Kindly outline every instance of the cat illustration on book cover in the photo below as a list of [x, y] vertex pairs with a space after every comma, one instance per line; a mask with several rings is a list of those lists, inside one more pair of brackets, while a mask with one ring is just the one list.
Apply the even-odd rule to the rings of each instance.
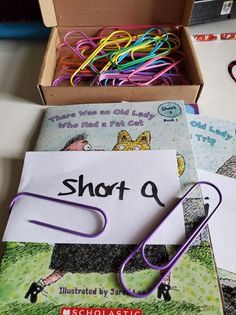
[[[151, 148], [150, 144], [151, 140], [151, 135], [149, 131], [146, 131], [140, 134], [137, 138], [137, 139], [133, 140], [128, 132], [124, 130], [120, 131], [117, 138], [117, 142], [113, 148], [112, 150], [115, 151], [120, 151], [125, 150], [123, 151], [134, 150], [150, 150]], [[177, 175], [182, 176], [184, 172], [185, 168], [185, 161], [183, 155], [177, 153], [178, 174]]]

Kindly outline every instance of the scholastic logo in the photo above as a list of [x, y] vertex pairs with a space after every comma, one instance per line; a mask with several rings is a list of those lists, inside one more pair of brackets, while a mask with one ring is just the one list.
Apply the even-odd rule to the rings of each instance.
[[60, 315], [142, 315], [142, 310], [138, 309], [126, 309], [102, 308], [85, 308], [67, 307], [63, 307], [61, 310], [61, 311]]

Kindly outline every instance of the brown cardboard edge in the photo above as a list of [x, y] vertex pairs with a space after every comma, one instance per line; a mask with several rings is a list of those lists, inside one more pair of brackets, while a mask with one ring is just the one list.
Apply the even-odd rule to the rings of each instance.
[[[45, 53], [44, 55], [42, 64], [40, 69], [38, 81], [39, 84], [43, 84], [44, 79], [45, 75], [45, 71], [47, 67], [48, 63], [49, 56], [53, 47], [52, 47], [56, 41], [56, 39], [58, 36], [58, 32], [56, 27], [55, 27], [53, 28], [52, 28], [48, 41]], [[56, 50], [54, 53], [56, 54]], [[56, 65], [56, 61], [55, 59], [55, 63]]]
[[199, 88], [198, 94], [197, 94], [195, 103], [197, 103], [202, 92], [204, 85], [204, 83], [202, 83]]
[[42, 101], [42, 105], [46, 105], [46, 101], [43, 94], [42, 87], [42, 86], [38, 84], [37, 87], [37, 88], [39, 92], [40, 97]]
[[[70, 17], [72, 14], [68, 16], [65, 21], [67, 22], [61, 25], [60, 18], [65, 16], [65, 12], [66, 8], [64, 9], [64, 3], [66, 7], [67, 1], [63, 1], [63, 7], [61, 12], [57, 14], [58, 9], [62, 6], [58, 6], [56, 1], [52, 0], [38, 0], [40, 7], [44, 23], [47, 27], [51, 27], [55, 26], [66, 27], [70, 26], [71, 27], [85, 26], [83, 23], [79, 24], [80, 19], [79, 16], [80, 1], [77, 0], [77, 5], [75, 6], [76, 10], [78, 9], [77, 19], [78, 23], [71, 24]], [[182, 11], [182, 15], [179, 16], [179, 22], [175, 21], [176, 24], [181, 25], [187, 26], [190, 20], [192, 11], [193, 10], [194, 0], [183, 0], [184, 3]], [[100, 23], [93, 24], [93, 19], [90, 24], [86, 24], [86, 26], [95, 26]], [[101, 6], [104, 7], [104, 11], [106, 9], [105, 2], [101, 0]], [[127, 24], [127, 22], [119, 22], [114, 24], [117, 25], [122, 24]], [[105, 21], [104, 20], [104, 26], [110, 24]], [[171, 6], [170, 9], [165, 11], [170, 12], [173, 8]], [[153, 24], [153, 22], [151, 23], [146, 22], [142, 24]], [[72, 0], [72, 4], [76, 2], [76, 0]], [[169, 20], [168, 24], [171, 22]], [[134, 8], [135, 11], [135, 5]]]
[[198, 60], [193, 43], [192, 42], [190, 33], [188, 28], [186, 27], [184, 27], [186, 38], [188, 39], [187, 42], [191, 51], [191, 53], [195, 62], [194, 63], [196, 67], [198, 77], [201, 84], [203, 84], [203, 79], [202, 74]]
[[182, 35], [185, 40], [184, 41], [186, 47], [188, 52], [189, 52], [189, 57], [193, 59], [191, 60], [194, 60], [194, 63], [191, 63], [192, 67], [192, 69], [196, 78], [196, 80], [199, 84], [199, 90], [196, 96], [195, 102], [197, 102], [199, 98], [204, 85], [203, 77], [202, 74], [198, 60], [193, 44], [191, 38], [188, 28], [189, 27], [183, 27], [183, 30]]
[[196, 85], [162, 86], [140, 87], [75, 87], [63, 87], [41, 86], [46, 105], [56, 105], [79, 104], [104, 103], [110, 103], [126, 101], [130, 102], [147, 101], [183, 100], [187, 103], [194, 103], [199, 91], [199, 85], [195, 84]]
[[190, 22], [193, 9], [194, 5], [194, 0], [186, 0], [185, 9], [183, 13], [182, 21], [182, 25], [184, 26], [188, 26]]
[[40, 11], [41, 9], [41, 14], [43, 19], [44, 25], [48, 27], [52, 27], [57, 26], [57, 20], [55, 11], [54, 4], [53, 0], [37, 0], [39, 1]]
[[[47, 76], [46, 70], [48, 65], [48, 61], [50, 52], [53, 48], [53, 47], [52, 43], [57, 41], [58, 37], [58, 32], [57, 28], [52, 28], [48, 41], [43, 60], [40, 70], [37, 87], [41, 98], [44, 105], [48, 104], [47, 103], [47, 102], [44, 95], [43, 89], [44, 83], [44, 79], [46, 73]], [[57, 53], [55, 52], [54, 52], [55, 54]], [[56, 59], [55, 62], [56, 64]], [[53, 71], [54, 73], [54, 68]]]

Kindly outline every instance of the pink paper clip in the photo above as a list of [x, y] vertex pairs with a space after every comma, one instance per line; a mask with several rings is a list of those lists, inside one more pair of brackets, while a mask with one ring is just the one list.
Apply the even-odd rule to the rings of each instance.
[[[154, 81], [158, 79], [163, 75], [173, 68], [177, 69], [176, 68], [177, 64], [179, 64], [184, 58], [184, 54], [179, 52], [179, 54], [181, 54], [182, 55], [180, 59], [176, 61], [174, 59], [167, 56], [163, 57], [164, 56], [158, 56], [148, 61], [141, 66], [139, 67], [130, 74], [129, 73], [128, 80], [129, 82], [139, 86], [145, 86], [149, 85]], [[150, 69], [151, 68], [147, 66], [152, 66], [152, 65], [155, 61], [159, 60], [161, 59], [165, 59], [170, 62], [166, 67], [155, 75], [154, 74], [153, 78], [148, 81], [142, 83], [138, 82], [136, 82], [133, 80], [133, 76], [138, 73], [140, 74], [145, 71]], [[153, 66], [157, 68], [163, 66], [160, 64], [157, 65], [153, 65]]]

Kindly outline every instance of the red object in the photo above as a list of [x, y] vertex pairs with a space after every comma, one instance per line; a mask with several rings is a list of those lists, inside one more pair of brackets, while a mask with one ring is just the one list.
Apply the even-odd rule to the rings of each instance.
[[236, 33], [234, 32], [230, 33], [222, 33], [220, 36], [222, 40], [225, 40], [236, 39]]
[[193, 40], [202, 42], [203, 41], [207, 41], [224, 40], [231, 40], [236, 39], [236, 32], [230, 32], [230, 33], [212, 34], [205, 34], [193, 35]]
[[142, 310], [138, 309], [130, 309], [110, 308], [87, 308], [67, 307], [63, 307], [61, 310], [60, 315], [142, 315]]

